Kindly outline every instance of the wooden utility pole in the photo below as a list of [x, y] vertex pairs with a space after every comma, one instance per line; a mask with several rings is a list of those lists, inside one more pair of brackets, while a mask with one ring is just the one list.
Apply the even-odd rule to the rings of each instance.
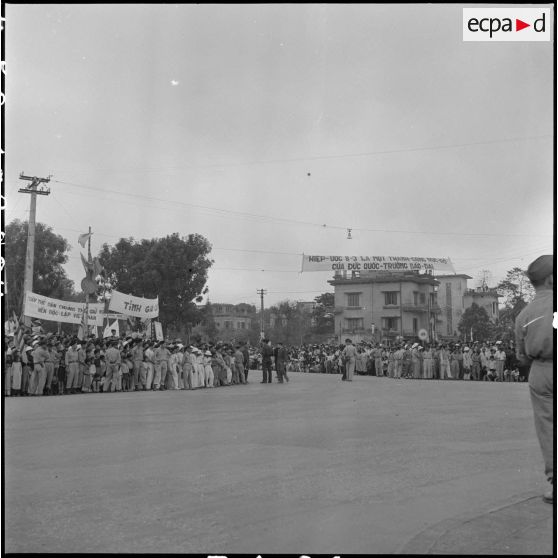
[[[41, 185], [49, 182], [51, 177], [43, 178], [25, 176], [22, 171], [19, 178], [31, 182], [27, 187], [19, 189], [19, 193], [27, 193], [31, 194], [29, 219], [28, 222], [28, 231], [26, 257], [24, 279], [23, 304], [25, 300], [25, 292], [33, 290], [34, 253], [35, 235], [36, 205], [36, 195], [50, 195], [50, 188]], [[31, 322], [30, 317], [24, 316], [24, 324], [29, 326]]]
[[262, 340], [265, 336], [264, 327], [264, 295], [267, 294], [267, 290], [261, 289], [256, 292], [260, 295], [261, 299], [261, 312], [260, 327], [261, 325], [260, 332], [260, 336]]
[[[90, 294], [88, 290], [86, 294], [85, 315], [84, 326], [85, 324], [84, 339], [87, 339], [89, 334], [89, 310]], [[88, 231], [88, 264], [91, 264], [92, 260], [91, 255], [91, 226], [89, 226]]]

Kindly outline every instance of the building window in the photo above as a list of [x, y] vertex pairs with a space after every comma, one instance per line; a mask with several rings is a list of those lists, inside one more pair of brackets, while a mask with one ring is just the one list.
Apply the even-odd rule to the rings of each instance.
[[413, 333], [416, 334], [417, 334], [418, 330], [418, 320], [417, 318], [413, 318]]
[[430, 302], [432, 306], [438, 305], [437, 304], [437, 293], [430, 293]]
[[426, 294], [424, 293], [420, 293], [419, 300], [420, 300], [420, 304], [422, 305], [426, 304]]
[[245, 329], [245, 322], [240, 322], [239, 327], [240, 325], [240, 329]]
[[492, 314], [494, 317], [497, 313], [497, 304], [496, 302], [492, 302]]
[[231, 323], [230, 321], [226, 321], [224, 322], [225, 328], [226, 329], [231, 329]]
[[382, 318], [382, 326], [384, 330], [391, 331], [396, 331], [399, 329], [398, 326], [398, 319], [400, 318], [394, 317], [384, 317], [386, 318]]
[[397, 297], [398, 293], [399, 292], [395, 291], [384, 292], [385, 298], [385, 305], [397, 305], [397, 301], [398, 299]]
[[347, 329], [350, 331], [360, 330], [363, 329], [363, 318], [347, 318], [346, 321]]
[[347, 306], [350, 307], [360, 307], [360, 293], [347, 293]]
[[413, 301], [415, 306], [417, 306], [419, 303], [419, 293], [415, 291], [413, 293]]

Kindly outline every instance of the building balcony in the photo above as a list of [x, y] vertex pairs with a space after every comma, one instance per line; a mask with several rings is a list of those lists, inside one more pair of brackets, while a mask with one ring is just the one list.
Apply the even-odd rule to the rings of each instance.
[[400, 306], [397, 304], [398, 305], [393, 304], [395, 305], [384, 305], [383, 308], [385, 310], [399, 310]]
[[416, 305], [412, 303], [405, 303], [401, 306], [403, 311], [414, 312], [421, 312], [419, 313], [429, 312], [435, 314], [441, 313], [441, 308], [436, 303], [435, 305], [421, 304]]
[[361, 334], [370, 333], [370, 331], [365, 329], [364, 327], [360, 328], [357, 328], [345, 327], [343, 328], [342, 329], [342, 333], [349, 334]]

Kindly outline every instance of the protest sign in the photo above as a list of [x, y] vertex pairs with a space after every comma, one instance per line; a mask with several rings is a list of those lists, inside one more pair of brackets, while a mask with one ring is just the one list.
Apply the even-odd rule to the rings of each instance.
[[451, 273], [455, 273], [453, 265], [449, 258], [435, 258], [413, 257], [389, 256], [321, 256], [303, 255], [302, 264], [302, 272], [311, 271], [330, 271], [334, 272], [345, 271], [359, 271], [363, 272], [372, 271], [405, 272], [403, 271], [418, 271], [424, 273], [430, 273], [434, 271], [441, 271]]
[[[30, 291], [26, 291], [24, 302], [24, 315], [29, 317], [65, 323], [81, 324], [82, 320], [82, 316], [85, 308], [85, 303], [63, 301], [36, 294]], [[88, 325], [103, 326], [103, 315], [104, 303], [90, 303], [88, 313]]]
[[149, 299], [128, 295], [112, 290], [109, 306], [109, 310], [128, 316], [132, 316], [142, 318], [156, 318], [159, 314], [158, 297], [154, 299]]

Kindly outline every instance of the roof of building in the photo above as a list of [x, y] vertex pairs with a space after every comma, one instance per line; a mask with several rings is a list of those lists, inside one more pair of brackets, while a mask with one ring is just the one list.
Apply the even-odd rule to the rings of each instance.
[[435, 277], [440, 278], [452, 278], [456, 277], [468, 279], [472, 279], [472, 277], [465, 274], [448, 274], [440, 275], [436, 274]]

